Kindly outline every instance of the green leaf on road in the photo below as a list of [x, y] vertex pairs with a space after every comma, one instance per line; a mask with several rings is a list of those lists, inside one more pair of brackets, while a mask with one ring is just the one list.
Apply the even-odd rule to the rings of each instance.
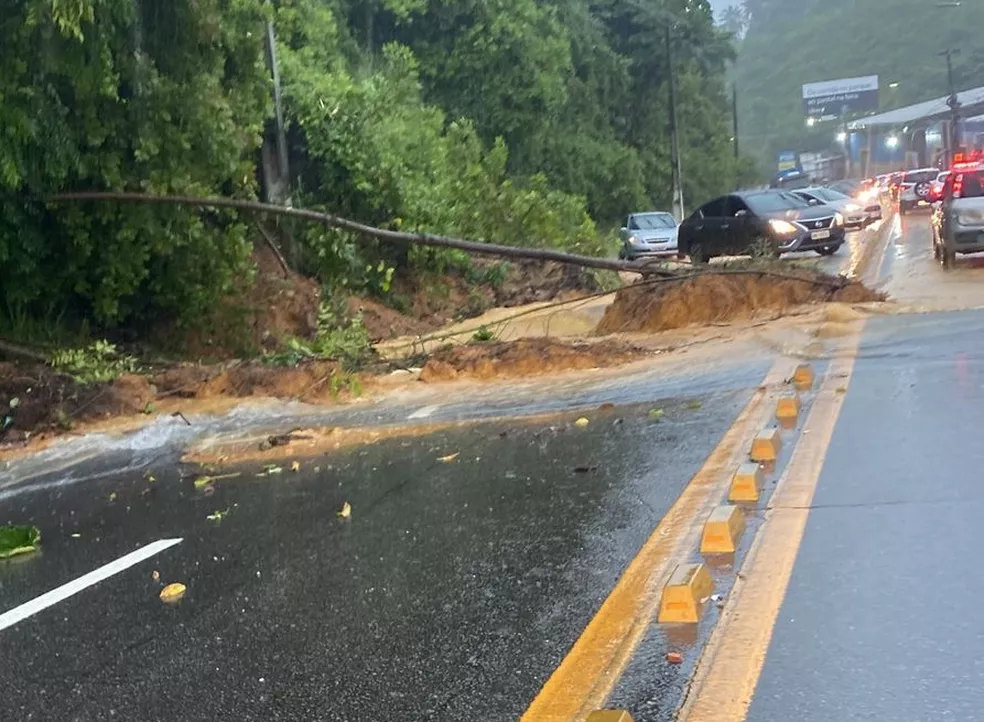
[[648, 415], [651, 420], [660, 420], [665, 414], [664, 410], [660, 408], [655, 408], [650, 410]]
[[5, 559], [15, 556], [36, 551], [40, 545], [40, 532], [38, 528], [33, 526], [13, 525], [0, 527], [0, 559]]

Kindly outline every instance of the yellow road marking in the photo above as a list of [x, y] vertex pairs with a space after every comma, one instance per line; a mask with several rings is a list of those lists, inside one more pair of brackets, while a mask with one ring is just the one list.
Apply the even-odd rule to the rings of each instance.
[[750, 441], [772, 415], [776, 398], [794, 368], [793, 360], [781, 359], [773, 365], [764, 381], [717, 446], [625, 570], [610, 594], [522, 717], [522, 722], [570, 722], [581, 719], [604, 704], [655, 617], [662, 589], [681, 557], [689, 557], [699, 541], [703, 521], [709, 511], [719, 503], [727, 490], [734, 468], [746, 458]]
[[745, 719], [761, 673], [779, 611], [785, 595], [803, 536], [817, 484], [834, 428], [845, 398], [843, 390], [849, 384], [864, 322], [843, 348], [843, 355], [832, 361], [804, 427], [809, 430], [798, 443], [772, 497], [771, 508], [753, 542], [723, 614], [714, 631], [702, 656], [687, 699], [678, 718], [681, 722], [741, 722]]

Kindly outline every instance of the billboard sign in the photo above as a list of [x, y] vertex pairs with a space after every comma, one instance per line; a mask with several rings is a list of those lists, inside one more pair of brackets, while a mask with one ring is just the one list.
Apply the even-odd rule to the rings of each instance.
[[820, 82], [809, 83], [802, 86], [803, 113], [809, 118], [826, 119], [839, 117], [848, 113], [859, 113], [877, 110], [879, 103], [879, 75], [867, 76]]
[[799, 164], [798, 161], [797, 153], [793, 151], [781, 151], [778, 153], [777, 164], [777, 170], [781, 173], [798, 169]]

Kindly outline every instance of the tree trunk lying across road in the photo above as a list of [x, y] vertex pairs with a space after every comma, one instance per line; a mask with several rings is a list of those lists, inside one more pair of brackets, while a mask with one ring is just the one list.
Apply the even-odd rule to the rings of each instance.
[[472, 241], [424, 233], [409, 233], [382, 229], [356, 222], [331, 214], [258, 202], [226, 198], [208, 198], [121, 192], [103, 192], [83, 191], [56, 194], [47, 198], [48, 202], [114, 201], [224, 208], [291, 217], [316, 222], [381, 240], [457, 249], [471, 253], [501, 257], [548, 261], [603, 270], [636, 272], [645, 275], [668, 275], [667, 271], [649, 266], [646, 262], [632, 262], [581, 255], [555, 250], [518, 247]]

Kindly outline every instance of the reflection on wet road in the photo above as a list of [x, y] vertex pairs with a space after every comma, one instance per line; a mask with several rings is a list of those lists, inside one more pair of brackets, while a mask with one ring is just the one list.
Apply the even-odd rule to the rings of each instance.
[[984, 452], [972, 431], [984, 425], [984, 335], [984, 311], [880, 318], [869, 321], [849, 392], [824, 464], [808, 525], [750, 712], [749, 722], [778, 722], [788, 720], [870, 719], [919, 722], [930, 719], [977, 720], [984, 705], [984, 612], [979, 601], [984, 594], [984, 579], [976, 572], [984, 494], [979, 481]]
[[[211, 495], [172, 469], [153, 469], [155, 480], [135, 473], [15, 494], [1, 507], [0, 524], [13, 519], [41, 526], [45, 549], [28, 563], [0, 566], [0, 611], [13, 608], [157, 538], [182, 537], [185, 541], [0, 633], [0, 719], [177, 719], [192, 720], [517, 719], [569, 648], [630, 560], [752, 394], [749, 389], [651, 400], [648, 404], [569, 414], [551, 422], [490, 421], [417, 439], [396, 439], [302, 463], [300, 472], [256, 476], [257, 468], [246, 468], [242, 477], [215, 482]], [[179, 605], [167, 607], [156, 598], [163, 582], [185, 583], [189, 591]], [[335, 515], [346, 501], [352, 505], [350, 520]], [[572, 423], [582, 413], [590, 419], [586, 428]]]

